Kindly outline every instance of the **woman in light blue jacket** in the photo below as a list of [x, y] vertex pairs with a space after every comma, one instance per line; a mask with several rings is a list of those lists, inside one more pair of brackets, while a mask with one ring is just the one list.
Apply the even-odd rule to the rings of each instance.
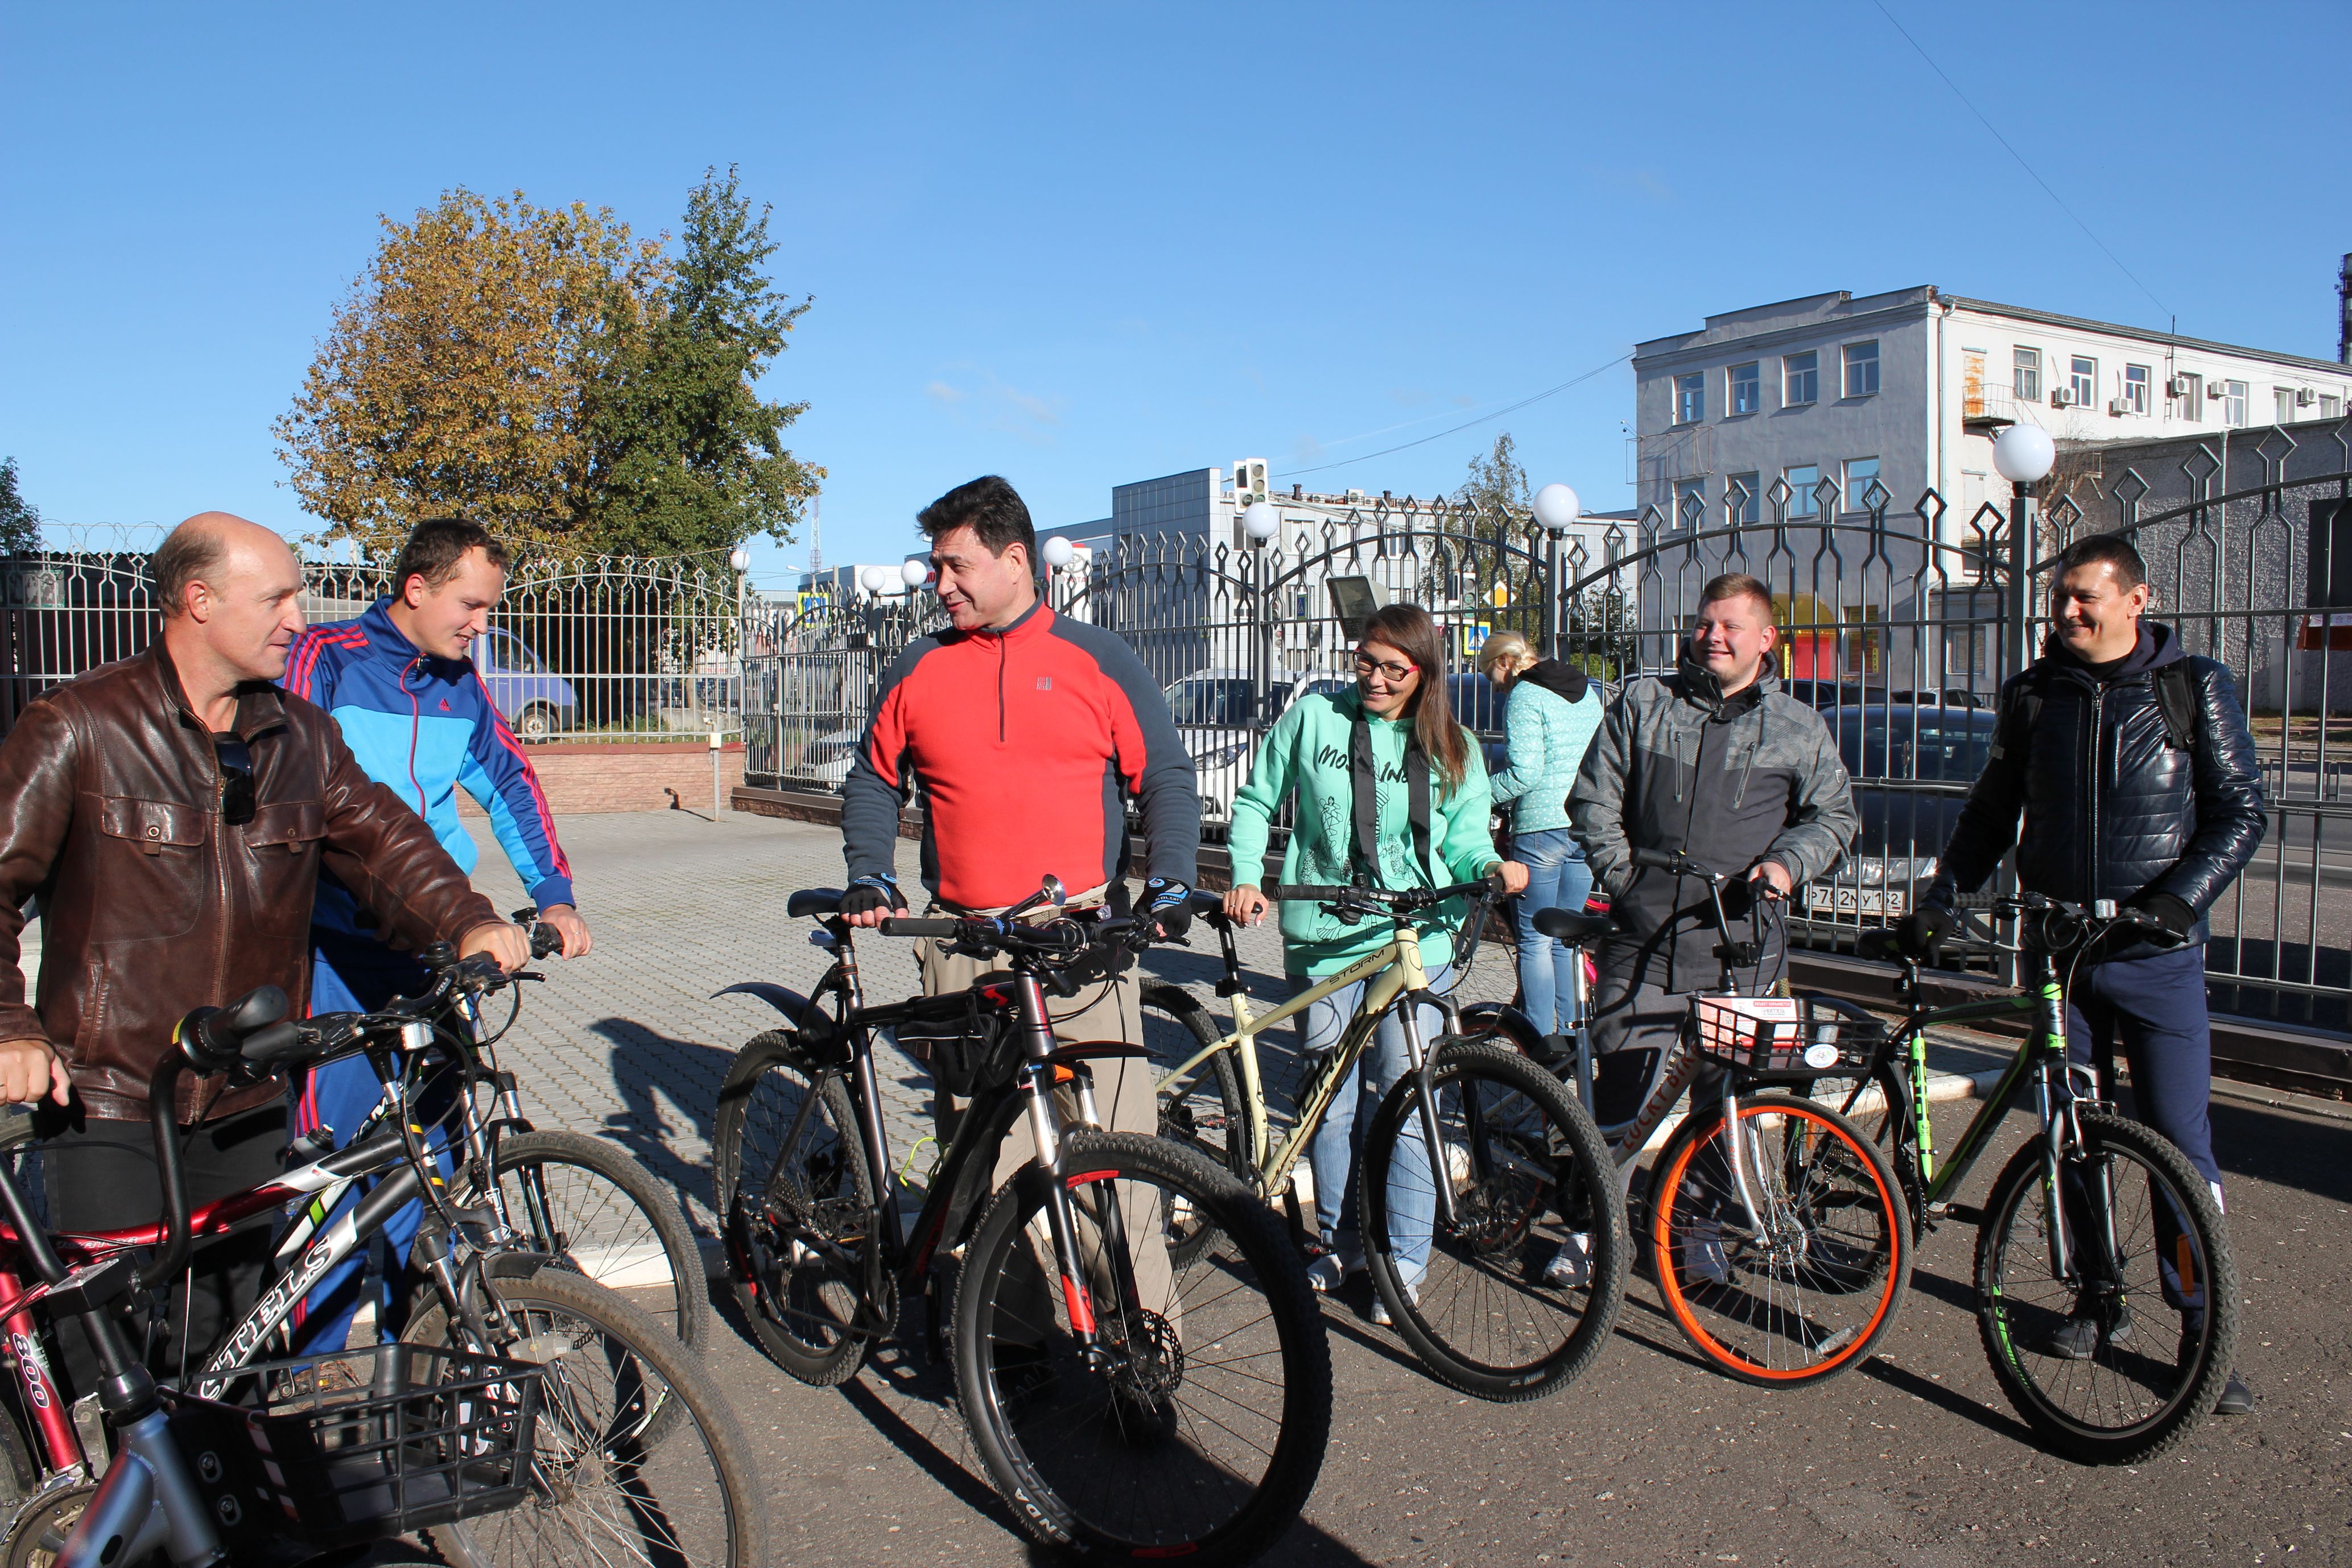
[[1593, 881], [1581, 847], [1570, 830], [1566, 802], [1584, 757], [1602, 721], [1600, 692], [1580, 669], [1556, 660], [1537, 660], [1523, 636], [1506, 632], [1492, 636], [1480, 650], [1480, 666], [1494, 685], [1507, 694], [1505, 721], [1508, 765], [1490, 777], [1495, 802], [1515, 801], [1513, 852], [1528, 868], [1529, 883], [1517, 908], [1517, 960], [1523, 1011], [1541, 1034], [1563, 1035], [1576, 1021], [1566, 1016], [1572, 994], [1571, 951], [1533, 929], [1534, 913], [1548, 907], [1581, 912]]

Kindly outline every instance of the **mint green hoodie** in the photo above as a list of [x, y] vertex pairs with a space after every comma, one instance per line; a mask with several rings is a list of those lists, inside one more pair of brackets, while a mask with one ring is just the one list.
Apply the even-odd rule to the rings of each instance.
[[[1304, 696], [1282, 714], [1261, 744], [1232, 811], [1229, 845], [1237, 884], [1260, 876], [1273, 816], [1286, 799], [1296, 794], [1295, 826], [1282, 863], [1285, 883], [1344, 884], [1352, 879], [1353, 797], [1349, 761], [1353, 726], [1361, 710], [1359, 694], [1353, 691]], [[1381, 780], [1375, 796], [1380, 884], [1390, 889], [1432, 888], [1476, 879], [1498, 862], [1489, 829], [1491, 797], [1488, 779], [1475, 738], [1465, 734], [1467, 764], [1459, 788], [1445, 792], [1441, 773], [1433, 769], [1430, 865], [1415, 868], [1404, 760], [1409, 721], [1370, 718], [1371, 750]], [[1381, 947], [1392, 929], [1384, 920], [1348, 925], [1312, 901], [1285, 901], [1279, 914], [1288, 973], [1315, 978], [1334, 973]], [[1467, 915], [1467, 900], [1454, 900], [1428, 912], [1420, 928], [1424, 965], [1433, 967], [1451, 959], [1454, 934]]]

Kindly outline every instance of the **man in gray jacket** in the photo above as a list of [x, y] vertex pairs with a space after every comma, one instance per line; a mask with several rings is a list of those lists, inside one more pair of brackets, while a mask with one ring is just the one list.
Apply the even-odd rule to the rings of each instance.
[[1673, 676], [1627, 681], [1586, 756], [1568, 804], [1571, 821], [1598, 882], [1610, 895], [1616, 931], [1601, 943], [1591, 1032], [1597, 1120], [1605, 1126], [1629, 1121], [1640, 1110], [1654, 1053], [1671, 1048], [1694, 993], [1718, 989], [1724, 968], [1705, 880], [1632, 863], [1637, 849], [1678, 851], [1708, 870], [1740, 879], [1724, 896], [1734, 939], [1760, 944], [1760, 963], [1732, 973], [1738, 990], [1764, 991], [1783, 975], [1787, 950], [1781, 904], [1802, 884], [1825, 873], [1846, 853], [1859, 826], [1835, 741], [1816, 711], [1782, 692], [1773, 652], [1778, 635], [1769, 589], [1754, 576], [1721, 574], [1705, 585], [1698, 618]]

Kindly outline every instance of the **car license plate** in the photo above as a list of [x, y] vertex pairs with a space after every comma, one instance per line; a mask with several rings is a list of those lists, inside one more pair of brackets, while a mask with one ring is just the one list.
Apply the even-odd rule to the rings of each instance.
[[1808, 910], [1814, 913], [1898, 917], [1907, 912], [1907, 893], [1903, 890], [1809, 884], [1807, 889]]

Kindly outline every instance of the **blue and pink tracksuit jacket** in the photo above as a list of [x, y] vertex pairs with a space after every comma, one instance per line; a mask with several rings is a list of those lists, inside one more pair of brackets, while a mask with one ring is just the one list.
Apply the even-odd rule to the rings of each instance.
[[[476, 844], [459, 821], [455, 795], [460, 785], [481, 805], [520, 879], [541, 907], [574, 902], [569, 866], [558, 843], [548, 799], [520, 747], [470, 659], [448, 660], [420, 652], [394, 624], [382, 599], [357, 620], [312, 626], [292, 646], [282, 687], [331, 713], [362, 768], [415, 808], [461, 869], [470, 872], [479, 859]], [[313, 1011], [373, 1010], [397, 994], [415, 992], [424, 972], [412, 955], [389, 949], [373, 935], [374, 921], [332, 876], [321, 874], [312, 917]], [[294, 1111], [297, 1134], [328, 1127], [342, 1147], [383, 1093], [363, 1056], [331, 1063], [311, 1073]], [[356, 1257], [320, 1282], [297, 1315], [302, 1349], [340, 1350], [357, 1304], [361, 1260]], [[414, 1206], [385, 1231], [403, 1257], [420, 1211]]]

